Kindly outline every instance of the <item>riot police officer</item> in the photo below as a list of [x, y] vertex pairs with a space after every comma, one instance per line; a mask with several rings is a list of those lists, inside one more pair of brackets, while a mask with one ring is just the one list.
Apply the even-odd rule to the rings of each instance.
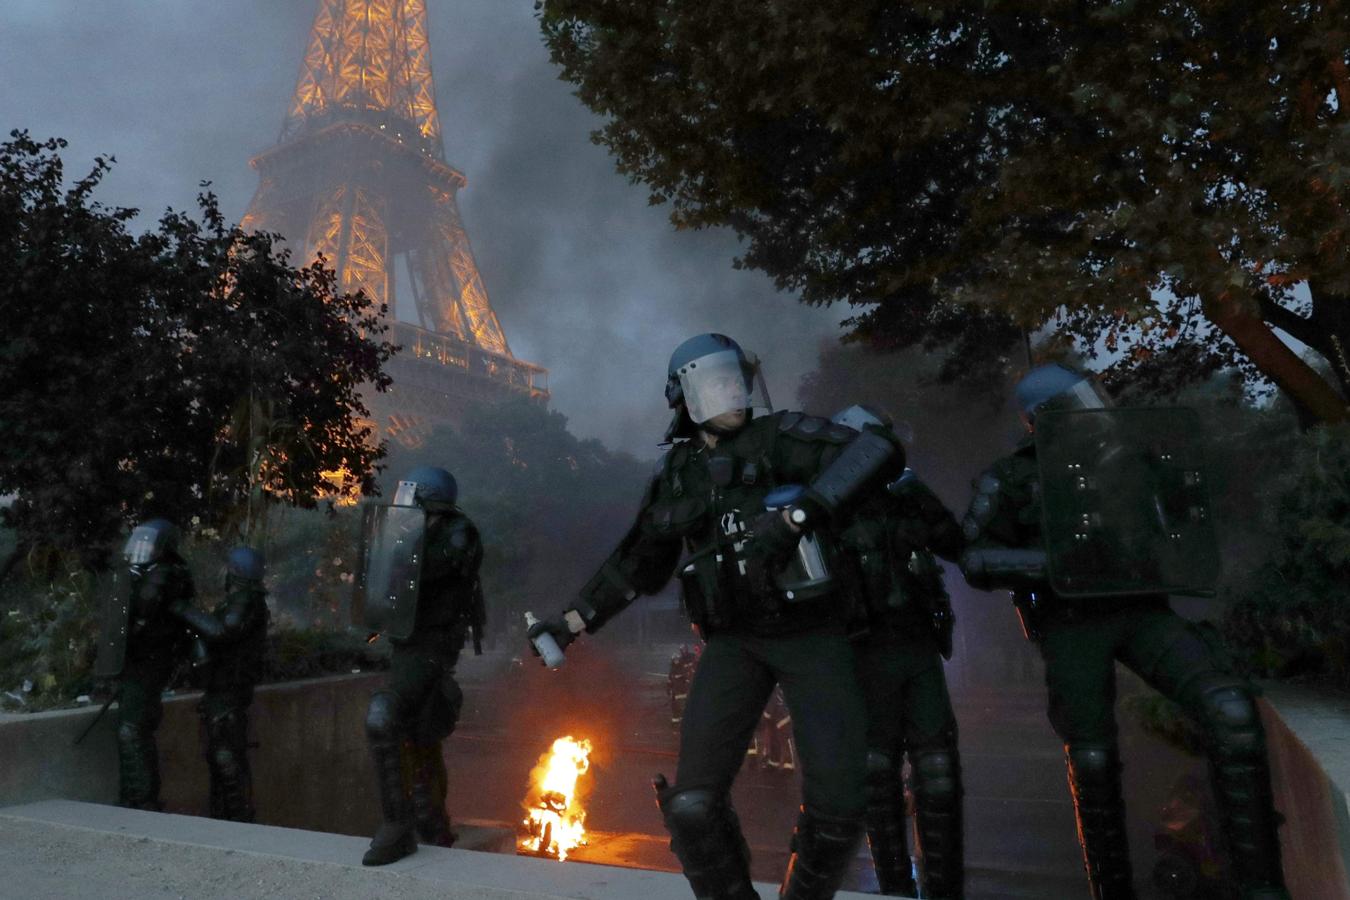
[[[941, 658], [951, 656], [954, 619], [935, 554], [954, 562], [966, 544], [956, 518], [908, 467], [898, 480], [869, 492], [855, 517], [839, 536], [860, 627], [856, 629], [855, 648], [868, 715], [866, 831], [881, 894], [910, 897], [917, 894], [906, 839], [905, 800], [901, 772], [906, 752], [911, 766], [917, 844], [923, 877], [923, 896], [945, 900], [963, 895], [963, 796], [956, 723]], [[855, 405], [834, 416], [834, 421], [856, 429], [892, 427], [883, 414]]]
[[179, 535], [176, 526], [164, 519], [152, 519], [134, 527], [123, 552], [128, 567], [116, 597], [109, 601], [96, 671], [100, 677], [120, 677], [118, 707], [119, 803], [130, 808], [161, 810], [159, 765], [155, 733], [163, 716], [161, 696], [179, 664], [186, 659], [191, 639], [184, 616], [189, 609], [195, 590], [190, 572], [177, 551]]
[[616, 550], [563, 613], [532, 626], [531, 638], [550, 632], [563, 648], [581, 632], [594, 633], [640, 595], [660, 591], [685, 550], [690, 554], [680, 573], [686, 610], [706, 642], [689, 692], [681, 725], [679, 757], [674, 785], [658, 777], [658, 800], [676, 854], [696, 896], [708, 900], [748, 900], [757, 896], [750, 882], [748, 850], [728, 793], [774, 685], [781, 684], [792, 717], [803, 778], [804, 800], [780, 897], [800, 900], [833, 897], [860, 837], [864, 800], [865, 718], [839, 598], [825, 564], [829, 534], [847, 521], [848, 504], [877, 477], [894, 476], [903, 466], [903, 451], [891, 435], [878, 431], [860, 432], [792, 411], [752, 415], [758, 365], [736, 342], [721, 334], [702, 334], [681, 343], [669, 361], [666, 397], [675, 414], [667, 437], [675, 441], [648, 487], [636, 521]]
[[[1146, 420], [1109, 409], [1109, 397], [1086, 375], [1053, 363], [1033, 369], [1017, 386], [1016, 395], [1031, 434], [1013, 454], [998, 461], [980, 477], [962, 528], [972, 544], [961, 564], [972, 587], [1010, 588], [1027, 635], [1036, 642], [1044, 660], [1051, 722], [1063, 742], [1090, 890], [1097, 900], [1135, 898], [1126, 837], [1115, 712], [1115, 662], [1119, 660], [1163, 694], [1178, 701], [1203, 729], [1217, 804], [1229, 851], [1231, 870], [1245, 900], [1286, 900], [1264, 735], [1251, 687], [1227, 667], [1210, 630], [1182, 619], [1168, 606], [1165, 561], [1171, 556], [1181, 582], [1218, 555], [1201, 543], [1178, 555], [1170, 547], [1207, 523], [1202, 500], [1192, 497], [1177, 505], [1169, 494], [1203, 483], [1197, 472], [1168, 486], [1169, 453], [1154, 463], [1137, 463], [1146, 453], [1129, 453], [1130, 430]], [[1184, 422], [1158, 431], [1156, 443], [1175, 443], [1188, 429]], [[1078, 495], [1096, 505], [1065, 516], [1060, 505]], [[1049, 465], [1059, 446], [1078, 442], [1066, 465]], [[1129, 524], [1110, 535], [1116, 517]], [[1152, 544], [1146, 537], [1151, 527], [1160, 535]]]
[[363, 859], [363, 865], [386, 865], [414, 852], [418, 841], [448, 847], [456, 840], [445, 811], [446, 775], [440, 742], [454, 730], [464, 698], [453, 673], [466, 637], [472, 635], [476, 652], [481, 652], [483, 604], [478, 575], [483, 551], [477, 528], [457, 506], [457, 481], [443, 468], [423, 467], [411, 471], [399, 484], [392, 506], [368, 507], [363, 531], [362, 572], [357, 582], [367, 625], [390, 639], [392, 650], [389, 681], [371, 697], [365, 725], [384, 819]]
[[206, 758], [210, 777], [210, 815], [214, 818], [247, 822], [254, 821], [251, 772], [247, 752], [247, 714], [264, 662], [269, 614], [263, 582], [265, 570], [263, 554], [252, 548], [243, 546], [232, 549], [226, 558], [225, 597], [210, 614], [191, 608], [184, 616], [190, 626], [207, 645], [207, 657], [203, 664], [204, 694], [197, 708], [207, 736]]

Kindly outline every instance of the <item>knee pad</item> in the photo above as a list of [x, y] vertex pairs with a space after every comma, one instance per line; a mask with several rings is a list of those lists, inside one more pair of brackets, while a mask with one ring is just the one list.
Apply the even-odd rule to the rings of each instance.
[[901, 802], [902, 790], [900, 775], [900, 768], [895, 759], [883, 751], [869, 750], [866, 759], [866, 796], [869, 807], [880, 804], [887, 804]]
[[238, 761], [232, 749], [227, 747], [217, 747], [212, 751], [210, 759], [214, 767], [220, 772], [229, 775], [234, 774], [238, 769]]
[[959, 755], [955, 750], [945, 748], [911, 752], [913, 784], [916, 803], [930, 810], [951, 808], [959, 803], [963, 792], [962, 788]]
[[365, 725], [368, 737], [374, 740], [392, 741], [398, 738], [401, 726], [400, 703], [399, 696], [391, 691], [379, 691], [372, 695], [368, 709]]
[[1108, 790], [1119, 786], [1120, 773], [1119, 748], [1113, 744], [1071, 744], [1064, 747], [1071, 780], [1081, 790], [1086, 790], [1095, 794], [1103, 790]]
[[1250, 688], [1244, 683], [1234, 680], [1217, 680], [1200, 687], [1198, 713], [1212, 755], [1221, 760], [1230, 761], [1242, 761], [1260, 758], [1265, 754], [1264, 728]]
[[869, 780], [875, 777], [888, 776], [892, 775], [898, 771], [899, 767], [891, 755], [883, 751], [873, 749], [868, 751], [866, 759], [866, 766], [867, 776]]
[[148, 730], [133, 722], [123, 722], [119, 724], [117, 731], [117, 739], [119, 744], [124, 745], [135, 745], [143, 742], [148, 734]]
[[721, 819], [724, 804], [722, 795], [706, 787], [674, 791], [661, 799], [660, 805], [668, 828], [674, 834], [702, 834]]

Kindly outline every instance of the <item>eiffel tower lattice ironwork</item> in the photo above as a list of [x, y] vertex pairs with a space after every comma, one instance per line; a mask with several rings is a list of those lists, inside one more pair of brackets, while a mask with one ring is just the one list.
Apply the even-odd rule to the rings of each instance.
[[[369, 393], [368, 400], [382, 434], [415, 446], [435, 423], [455, 423], [468, 402], [517, 395], [546, 399], [546, 370], [514, 358], [488, 297], [455, 198], [466, 177], [446, 162], [431, 70], [425, 0], [320, 0], [296, 86], [278, 144], [250, 161], [261, 181], [242, 223], [245, 228], [281, 233], [295, 246], [303, 242], [302, 260], [322, 252], [346, 291], [362, 290], [377, 303], [389, 303], [393, 340], [404, 348], [388, 365], [395, 384], [388, 394]], [[399, 320], [415, 314], [418, 325]]]

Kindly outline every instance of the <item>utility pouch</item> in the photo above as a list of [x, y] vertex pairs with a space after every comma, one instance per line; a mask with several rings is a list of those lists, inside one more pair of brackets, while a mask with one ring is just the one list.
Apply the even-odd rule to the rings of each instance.
[[681, 569], [679, 575], [682, 604], [690, 620], [699, 627], [703, 634], [725, 625], [726, 612], [718, 572], [718, 560], [714, 550], [691, 557]]

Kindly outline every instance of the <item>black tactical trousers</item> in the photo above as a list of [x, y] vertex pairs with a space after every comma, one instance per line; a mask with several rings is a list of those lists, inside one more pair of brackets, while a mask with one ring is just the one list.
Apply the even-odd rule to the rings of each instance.
[[961, 896], [963, 880], [962, 788], [956, 722], [950, 700], [941, 656], [925, 621], [909, 629], [886, 627], [876, 630], [856, 645], [860, 680], [867, 706], [867, 834], [881, 893], [905, 896], [914, 894], [906, 837], [904, 791], [900, 773], [906, 752], [909, 756], [915, 800], [915, 815], [926, 897], [952, 898]]
[[804, 807], [820, 815], [840, 819], [860, 819], [864, 808], [865, 749], [865, 713], [856, 677], [853, 653], [841, 629], [826, 628], [787, 636], [763, 637], [733, 633], [714, 634], [703, 651], [689, 691], [682, 723], [675, 790], [703, 788], [725, 795], [742, 764], [755, 729], [775, 684], [781, 684], [790, 714], [801, 765]]
[[160, 777], [155, 733], [163, 717], [162, 695], [173, 673], [174, 662], [171, 657], [128, 660], [120, 682], [118, 706], [119, 802], [125, 806], [142, 809], [160, 809]]
[[249, 822], [254, 820], [251, 771], [248, 756], [247, 732], [248, 728], [247, 712], [252, 700], [253, 687], [246, 685], [226, 688], [208, 688], [198, 706], [198, 711], [206, 732], [206, 758], [210, 779], [210, 814], [213, 818]]
[[890, 629], [870, 634], [855, 646], [858, 658], [859, 677], [868, 712], [867, 747], [897, 756], [906, 748], [954, 744], [956, 725], [941, 656], [925, 625], [920, 633]]
[[446, 780], [440, 742], [453, 731], [464, 699], [453, 673], [463, 635], [447, 634], [412, 645], [394, 645], [388, 682], [372, 696], [366, 724], [385, 821], [390, 824], [415, 825], [424, 842], [448, 845], [454, 841], [445, 810]]
[[1133, 898], [1120, 783], [1120, 763], [1114, 706], [1116, 695], [1115, 661], [1119, 660], [1165, 696], [1178, 702], [1203, 730], [1218, 807], [1235, 879], [1247, 896], [1283, 896], [1280, 856], [1263, 730], [1250, 685], [1232, 673], [1217, 643], [1205, 628], [1186, 621], [1160, 601], [1140, 601], [1106, 613], [1053, 611], [1038, 623], [1048, 691], [1051, 723], [1064, 742], [1086, 865], [1095, 898]]

